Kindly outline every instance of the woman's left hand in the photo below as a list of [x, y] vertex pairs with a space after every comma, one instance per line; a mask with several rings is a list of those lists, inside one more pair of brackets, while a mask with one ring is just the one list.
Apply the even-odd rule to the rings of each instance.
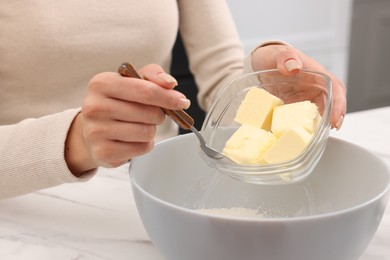
[[300, 51], [290, 46], [282, 44], [270, 44], [256, 49], [252, 54], [251, 65], [254, 71], [260, 70], [276, 68], [284, 75], [292, 75], [299, 72], [302, 69], [306, 69], [321, 72], [328, 75], [332, 81], [333, 103], [331, 123], [333, 128], [339, 129], [341, 127], [346, 111], [346, 88], [342, 81], [324, 68], [320, 63], [304, 54]]

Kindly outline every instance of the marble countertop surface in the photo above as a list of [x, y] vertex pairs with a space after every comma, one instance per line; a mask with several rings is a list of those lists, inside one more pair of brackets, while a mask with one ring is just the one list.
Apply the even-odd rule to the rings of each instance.
[[[0, 259], [11, 260], [39, 259], [74, 260], [119, 260], [126, 259], [149, 260], [162, 260], [162, 257], [150, 240], [140, 220], [133, 198], [128, 173], [128, 165], [124, 165], [116, 169], [100, 169], [95, 177], [86, 183], [67, 184], [22, 196], [0, 201]], [[347, 114], [341, 131], [332, 131], [331, 135], [367, 148], [385, 160], [390, 168], [390, 107]], [[364, 254], [359, 260], [390, 260], [390, 206], [389, 204], [375, 236]]]

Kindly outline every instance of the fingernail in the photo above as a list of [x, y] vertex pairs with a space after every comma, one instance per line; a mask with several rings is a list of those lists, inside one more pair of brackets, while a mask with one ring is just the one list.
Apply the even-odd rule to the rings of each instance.
[[179, 102], [179, 107], [182, 109], [188, 109], [190, 107], [191, 103], [191, 101], [185, 98], [181, 98]]
[[176, 85], [174, 86], [178, 85], [178, 83], [176, 79], [174, 77], [169, 74], [162, 72], [158, 74], [159, 77], [167, 83], [172, 84], [170, 83], [174, 83]]
[[294, 71], [295, 70], [299, 70], [301, 68], [298, 62], [294, 59], [290, 59], [286, 61], [284, 65], [285, 65], [286, 69], [290, 72]]
[[342, 117], [341, 115], [335, 126], [338, 131], [341, 127], [343, 123], [344, 118], [343, 114]]

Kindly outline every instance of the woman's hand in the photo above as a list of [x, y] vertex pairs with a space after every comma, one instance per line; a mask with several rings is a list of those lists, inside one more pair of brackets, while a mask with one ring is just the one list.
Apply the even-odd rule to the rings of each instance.
[[91, 79], [81, 112], [74, 121], [68, 134], [66, 158], [70, 170], [76, 175], [99, 166], [108, 167], [116, 167], [139, 155], [145, 154], [153, 148], [156, 126], [163, 123], [165, 115], [160, 108], [175, 109], [187, 109], [190, 105], [190, 101], [181, 93], [172, 89], [178, 84], [173, 77], [165, 73], [160, 66], [152, 64], [146, 66], [137, 72], [145, 79], [140, 79], [123, 77], [116, 73], [107, 72], [96, 75]]
[[326, 70], [323, 66], [313, 59], [307, 56], [300, 51], [290, 46], [281, 44], [271, 44], [256, 49], [252, 55], [252, 61], [251, 65], [254, 70], [260, 70], [276, 68], [284, 75], [292, 75], [299, 72], [300, 69], [306, 69], [321, 72], [327, 74], [332, 79], [333, 103], [331, 123], [333, 128], [339, 129], [341, 127], [346, 111], [346, 87], [340, 80]]

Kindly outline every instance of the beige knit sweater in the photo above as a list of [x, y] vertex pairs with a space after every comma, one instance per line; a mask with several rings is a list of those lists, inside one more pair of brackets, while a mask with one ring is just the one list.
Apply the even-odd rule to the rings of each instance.
[[[77, 179], [70, 173], [64, 159], [64, 143], [70, 124], [81, 106], [89, 79], [96, 73], [107, 71], [115, 71], [122, 61], [129, 61], [138, 68], [151, 63], [161, 64], [168, 72], [171, 56], [171, 52], [179, 27], [189, 56], [191, 70], [195, 75], [200, 89], [199, 100], [202, 107], [206, 109], [210, 106], [214, 93], [234, 77], [242, 73], [243, 67], [243, 51], [225, 0], [102, 0], [98, 1], [84, 0], [50, 1], [44, 0], [0, 1], [0, 199], [18, 195], [64, 183], [74, 182], [91, 178], [93, 172]], [[177, 128], [168, 120], [158, 131], [159, 138], [166, 138], [176, 134]]]

